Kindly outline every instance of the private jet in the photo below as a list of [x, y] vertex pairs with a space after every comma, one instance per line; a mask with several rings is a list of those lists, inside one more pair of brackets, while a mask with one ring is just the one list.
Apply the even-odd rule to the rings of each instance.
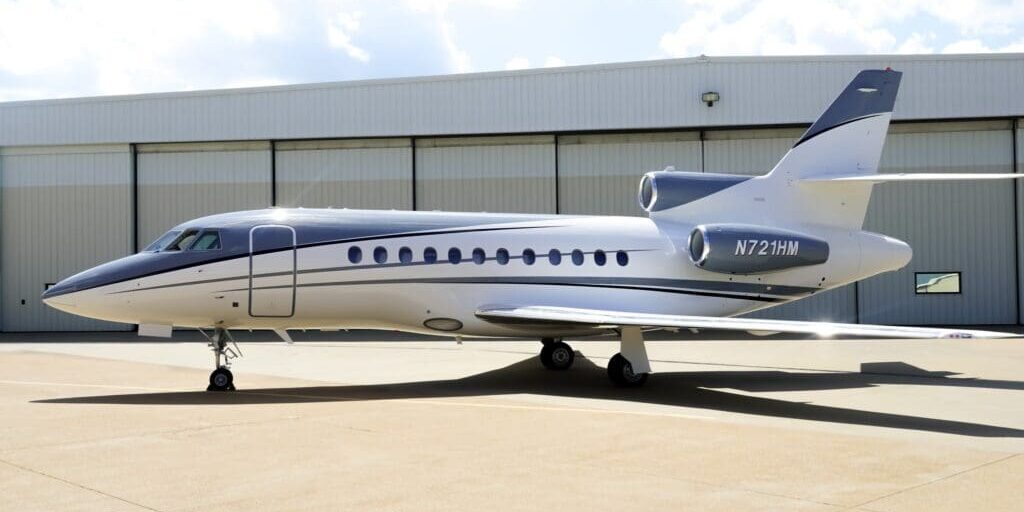
[[289, 329], [383, 329], [434, 335], [489, 338], [526, 337], [541, 339], [540, 362], [552, 371], [571, 368], [576, 354], [564, 339], [610, 333], [620, 340], [620, 350], [607, 364], [609, 378], [619, 386], [641, 386], [651, 373], [644, 333], [658, 329], [735, 330], [762, 333], [797, 333], [819, 337], [943, 338], [1008, 337], [1014, 334], [970, 330], [737, 318], [742, 314], [794, 301], [907, 265], [913, 254], [906, 242], [862, 229], [873, 186], [888, 182], [1019, 178], [1013, 174], [878, 174], [878, 166], [902, 74], [890, 69], [861, 71], [768, 174], [755, 177], [669, 170], [646, 173], [639, 182], [638, 199], [647, 217], [549, 215], [273, 208], [208, 216], [177, 225], [139, 253], [75, 274], [45, 291], [41, 299], [52, 308], [91, 318], [136, 324], [140, 335], [170, 337], [173, 327], [199, 329], [209, 340], [215, 356], [208, 390], [234, 390], [230, 361], [238, 354], [230, 330], [272, 330], [290, 343]]

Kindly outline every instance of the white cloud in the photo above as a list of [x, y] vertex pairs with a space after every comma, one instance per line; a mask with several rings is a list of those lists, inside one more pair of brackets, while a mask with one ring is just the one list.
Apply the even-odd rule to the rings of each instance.
[[[899, 2], [849, 2], [838, 0], [818, 0], [814, 2], [793, 2], [782, 0], [686, 0], [690, 14], [675, 31], [663, 34], [660, 43], [661, 50], [671, 56], [683, 57], [702, 54], [723, 55], [876, 53], [933, 53], [940, 40], [936, 31], [946, 33], [944, 51], [969, 52], [993, 51], [985, 41], [990, 35], [1014, 35], [1024, 23], [1024, 0], [903, 0]], [[901, 24], [912, 20], [914, 25], [926, 25], [935, 29], [915, 32], [899, 39], [893, 34]], [[948, 44], [948, 32], [967, 36]], [[1017, 48], [1016, 43], [995, 50]]]
[[923, 34], [915, 32], [909, 37], [897, 48], [896, 53], [901, 54], [929, 54], [934, 52], [933, 47], [928, 43], [935, 40], [935, 33]]
[[517, 70], [526, 69], [530, 68], [530, 63], [528, 59], [524, 57], [514, 57], [507, 61], [504, 66], [506, 70]]
[[554, 56], [547, 56], [544, 62], [544, 67], [561, 67], [566, 66], [566, 62], [564, 59]]
[[726, 2], [713, 2], [696, 0], [689, 3], [696, 8], [691, 16], [674, 31], [663, 35], [660, 42], [662, 50], [672, 56], [695, 56], [700, 54], [735, 55], [779, 54], [784, 55], [809, 54], [878, 52], [894, 46], [896, 39], [881, 23], [887, 20], [898, 19], [906, 14], [900, 9], [871, 9], [862, 4], [840, 3], [834, 0], [823, 0], [812, 2], [792, 2], [781, 0], [769, 0], [753, 3], [737, 0]]
[[144, 90], [164, 90], [189, 86], [175, 71], [175, 64], [185, 50], [212, 38], [231, 44], [248, 44], [260, 38], [272, 36], [279, 32], [279, 13], [275, 5], [268, 1], [229, 0], [214, 2], [190, 0], [174, 3], [154, 3], [125, 0], [99, 0], [86, 3], [18, 2], [0, 4], [0, 71], [19, 76], [46, 74], [65, 78], [74, 71], [88, 69], [98, 93], [128, 93]]
[[369, 52], [355, 45], [352, 41], [352, 35], [359, 30], [362, 13], [358, 11], [350, 13], [342, 11], [337, 13], [333, 19], [329, 21], [327, 27], [328, 43], [333, 47], [342, 49], [350, 57], [361, 62], [368, 62], [370, 58]]

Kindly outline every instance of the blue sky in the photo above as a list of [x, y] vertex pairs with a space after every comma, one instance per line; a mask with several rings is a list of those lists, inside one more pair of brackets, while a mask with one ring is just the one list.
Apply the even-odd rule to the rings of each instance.
[[1024, 52], [1024, 0], [905, 0], [897, 2], [697, 0], [547, 0], [317, 0], [190, 0], [156, 2], [143, 0], [38, 1], [0, 0], [0, 101], [186, 90], [470, 72], [711, 55], [778, 55]]

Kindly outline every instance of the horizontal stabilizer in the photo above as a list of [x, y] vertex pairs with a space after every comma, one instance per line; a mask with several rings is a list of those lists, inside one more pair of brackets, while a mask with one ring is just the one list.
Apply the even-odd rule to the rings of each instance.
[[806, 177], [799, 181], [806, 183], [849, 183], [853, 182], [868, 183], [897, 182], [924, 181], [953, 181], [1013, 179], [1024, 178], [1024, 174], [1002, 173], [908, 173], [901, 173], [897, 174], [867, 174]]
[[559, 324], [572, 324], [611, 329], [632, 326], [651, 328], [687, 328], [808, 334], [824, 338], [847, 336], [902, 339], [977, 338], [999, 338], [1022, 337], [1018, 334], [988, 331], [932, 328], [778, 320], [637, 313], [603, 310], [540, 306], [494, 307], [482, 308], [475, 313], [477, 317], [495, 323], [520, 323], [524, 321]]

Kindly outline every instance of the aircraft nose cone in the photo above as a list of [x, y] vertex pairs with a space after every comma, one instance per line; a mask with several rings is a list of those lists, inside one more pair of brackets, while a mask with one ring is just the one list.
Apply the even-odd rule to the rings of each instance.
[[72, 294], [78, 290], [78, 286], [74, 279], [65, 279], [52, 286], [43, 292], [41, 298], [44, 303], [51, 306], [62, 305], [74, 305]]

